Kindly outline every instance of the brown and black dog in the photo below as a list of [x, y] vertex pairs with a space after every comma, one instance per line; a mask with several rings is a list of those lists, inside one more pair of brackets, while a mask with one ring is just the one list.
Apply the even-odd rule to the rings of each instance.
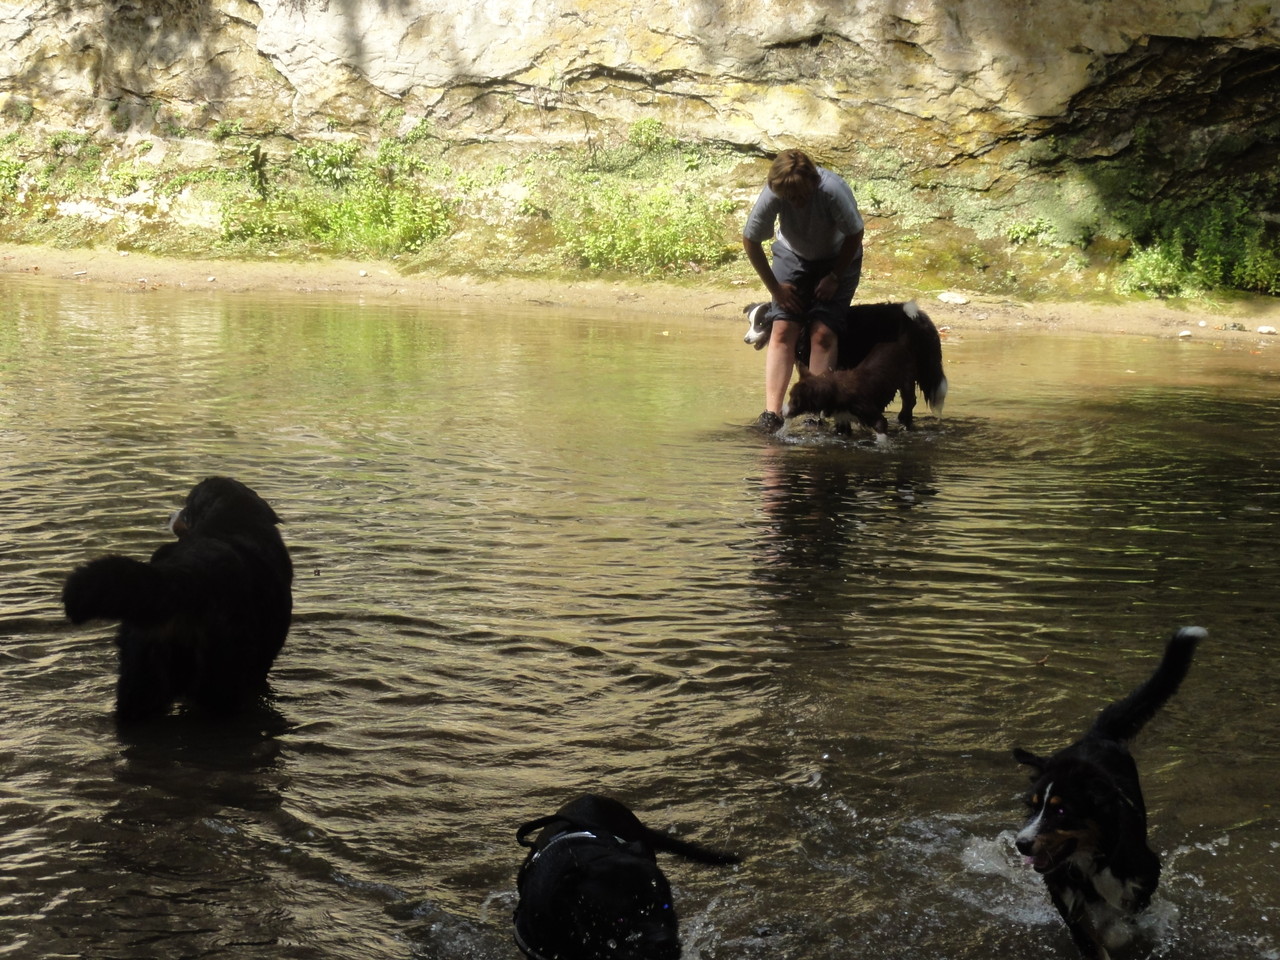
[[897, 420], [906, 428], [912, 427], [917, 383], [929, 407], [937, 414], [941, 413], [947, 390], [947, 382], [942, 365], [940, 337], [934, 324], [914, 302], [901, 305], [902, 322], [895, 338], [873, 344], [856, 366], [814, 376], [802, 362], [798, 364], [800, 379], [792, 386], [784, 416], [788, 418], [803, 414], [832, 414], [841, 421], [842, 427], [854, 418], [881, 436], [888, 431], [884, 411], [896, 394], [901, 394], [902, 404]]

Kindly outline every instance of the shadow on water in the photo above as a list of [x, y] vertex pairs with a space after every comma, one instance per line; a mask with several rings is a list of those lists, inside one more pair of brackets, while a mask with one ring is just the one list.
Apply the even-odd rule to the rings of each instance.
[[[743, 425], [758, 401], [759, 357], [731, 330], [693, 319], [636, 320], [511, 309], [498, 316], [321, 301], [112, 294], [5, 281], [13, 316], [0, 335], [0, 747], [0, 918], [18, 932], [11, 955], [510, 958], [517, 826], [587, 789], [619, 795], [654, 825], [742, 853], [746, 863], [728, 872], [669, 862], [690, 960], [876, 957], [1027, 960], [1072, 954], [1042, 888], [1010, 847], [1025, 779], [1009, 748], [1061, 746], [1143, 675], [1173, 625], [1199, 621], [1212, 632], [1184, 688], [1136, 744], [1157, 847], [1167, 864], [1144, 957], [1215, 960], [1280, 956], [1271, 920], [1280, 822], [1265, 801], [1280, 784], [1280, 684], [1273, 669], [1280, 603], [1266, 585], [1276, 561], [1280, 442], [1272, 426], [1280, 387], [1271, 358], [1191, 344], [1008, 335], [947, 342], [948, 415], [881, 445], [811, 437], [764, 439]], [[72, 566], [107, 551], [145, 557], [164, 539], [163, 520], [194, 481], [215, 472], [242, 476], [278, 508], [295, 562], [295, 618], [265, 712], [219, 729], [186, 715], [119, 737], [110, 716], [115, 659], [108, 625], [69, 628], [56, 598]]]

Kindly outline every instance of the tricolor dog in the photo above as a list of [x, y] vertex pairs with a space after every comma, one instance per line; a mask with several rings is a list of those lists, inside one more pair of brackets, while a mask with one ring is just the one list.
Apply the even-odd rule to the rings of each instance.
[[1175, 632], [1155, 673], [1126, 697], [1107, 706], [1080, 740], [1044, 758], [1018, 747], [1013, 757], [1033, 769], [1032, 787], [1027, 797], [1031, 815], [1015, 839], [1017, 848], [1043, 877], [1050, 895], [1085, 960], [1109, 960], [1108, 947], [1117, 947], [1126, 935], [1125, 921], [1147, 907], [1160, 879], [1160, 859], [1147, 844], [1147, 814], [1135, 761], [1129, 752], [1129, 743], [1178, 689], [1189, 668], [1197, 645], [1208, 634], [1200, 627], [1186, 627]]

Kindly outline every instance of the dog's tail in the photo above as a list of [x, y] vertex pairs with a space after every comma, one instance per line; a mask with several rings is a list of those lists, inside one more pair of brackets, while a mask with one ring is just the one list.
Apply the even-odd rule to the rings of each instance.
[[654, 849], [674, 854], [696, 862], [712, 865], [730, 865], [740, 863], [742, 859], [734, 853], [714, 849], [645, 827], [646, 839]]
[[77, 625], [92, 619], [119, 620], [143, 624], [161, 623], [176, 613], [172, 593], [163, 573], [151, 564], [118, 555], [111, 555], [90, 562], [75, 569], [66, 580], [62, 595], [66, 616]]
[[1126, 697], [1105, 708], [1095, 720], [1091, 733], [1106, 739], [1122, 742], [1130, 741], [1155, 714], [1176, 692], [1189, 669], [1197, 644], [1208, 636], [1207, 631], [1200, 627], [1184, 627], [1176, 631], [1168, 643], [1162, 659], [1152, 676]]
[[941, 415], [948, 388], [948, 383], [943, 371], [941, 341], [938, 330], [930, 318], [913, 300], [904, 305], [904, 312], [908, 320], [906, 332], [916, 359], [917, 379], [923, 395], [931, 410], [937, 415]]

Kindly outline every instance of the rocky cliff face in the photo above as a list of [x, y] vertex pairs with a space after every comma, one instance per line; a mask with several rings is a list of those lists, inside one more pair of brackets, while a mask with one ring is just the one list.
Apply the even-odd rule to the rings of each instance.
[[1280, 2], [1269, 0], [666, 0], [631, 5], [584, 0], [68, 0], [0, 2], [0, 103], [6, 116], [70, 127], [107, 127], [132, 136], [234, 121], [246, 130], [294, 136], [372, 130], [394, 109], [410, 123], [426, 116], [437, 135], [451, 141], [544, 144], [607, 136], [643, 118], [656, 118], [677, 138], [733, 144], [752, 154], [800, 144], [864, 181], [887, 208], [908, 206], [896, 189], [904, 182], [941, 190], [930, 214], [982, 219], [981, 209], [1028, 203], [1077, 211], [1082, 224], [1103, 214], [1116, 192], [1209, 189], [1236, 175], [1273, 183], [1280, 152]]

